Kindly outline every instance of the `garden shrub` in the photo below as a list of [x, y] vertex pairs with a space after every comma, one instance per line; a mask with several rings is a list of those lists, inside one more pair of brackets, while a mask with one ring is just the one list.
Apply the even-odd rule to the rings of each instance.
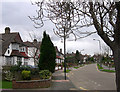
[[43, 79], [49, 79], [52, 74], [49, 70], [41, 70], [39, 73], [40, 78]]
[[10, 81], [14, 80], [13, 79], [13, 75], [12, 72], [8, 71], [4, 72], [5, 74], [5, 80]]
[[31, 78], [31, 71], [23, 70], [22, 72], [22, 76], [23, 80], [30, 80]]
[[21, 66], [20, 69], [20, 71], [26, 70], [27, 71], [31, 71], [31, 68], [28, 66]]
[[34, 68], [32, 69], [31, 70], [31, 74], [34, 75], [38, 75], [39, 73], [39, 68]]
[[11, 65], [10, 71], [14, 73], [15, 72], [19, 71], [19, 67], [16, 65], [12, 66]]
[[10, 71], [14, 73], [15, 72], [20, 71], [20, 67], [22, 63], [21, 61], [17, 61], [17, 65], [11, 66]]
[[20, 69], [20, 71], [26, 70], [27, 71], [31, 71], [31, 74], [34, 75], [38, 75], [39, 73], [39, 68], [32, 68], [28, 66], [21, 66]]

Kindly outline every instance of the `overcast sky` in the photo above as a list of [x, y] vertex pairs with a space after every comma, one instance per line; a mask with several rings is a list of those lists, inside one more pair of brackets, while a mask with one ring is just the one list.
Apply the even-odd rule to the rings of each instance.
[[[0, 26], [0, 33], [4, 33], [5, 26], [10, 27], [12, 33], [13, 32], [19, 32], [23, 41], [31, 41], [35, 38], [38, 38], [41, 42], [42, 38], [43, 31], [47, 30], [46, 31], [48, 35], [49, 34], [55, 46], [58, 46], [58, 49], [62, 48], [63, 50], [63, 44], [60, 38], [54, 34], [54, 32], [52, 31], [54, 27], [54, 24], [53, 24], [49, 21], [46, 22], [44, 27], [39, 29], [34, 28], [34, 23], [27, 17], [30, 16], [35, 16], [36, 14], [36, 10], [39, 8], [36, 6], [31, 5], [31, 2], [28, 0], [20, 2], [19, 2], [16, 0], [11, 0], [14, 2], [7, 2], [10, 0], [5, 0], [3, 3], [3, 1], [1, 2], [2, 6], [2, 14], [1, 12], [2, 22], [1, 20], [2, 24]], [[101, 45], [104, 44], [105, 44], [97, 34], [94, 34], [90, 36], [82, 39], [80, 39], [76, 41], [67, 41], [67, 45], [66, 43], [67, 48], [67, 52], [76, 52], [74, 51], [78, 50], [80, 51], [84, 49], [85, 50], [80, 53], [84, 54], [90, 54], [92, 55], [100, 52], [99, 43], [99, 42], [92, 39], [96, 39], [101, 41]], [[90, 30], [95, 31], [95, 28], [92, 26], [93, 27], [79, 29], [82, 30]], [[32, 37], [31, 38], [29, 34], [31, 34]], [[33, 36], [34, 35], [36, 36]]]

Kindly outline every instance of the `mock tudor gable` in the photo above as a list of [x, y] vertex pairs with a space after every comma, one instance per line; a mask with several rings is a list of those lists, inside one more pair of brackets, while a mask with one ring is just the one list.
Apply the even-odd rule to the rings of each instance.
[[13, 65], [17, 64], [18, 61], [22, 61], [23, 65], [27, 60], [25, 60], [26, 56], [28, 59], [28, 56], [26, 55], [26, 51], [24, 51], [24, 55], [22, 54], [20, 48], [21, 50], [22, 46], [26, 46], [24, 45], [19, 33], [17, 32], [12, 32], [11, 34], [10, 29], [11, 28], [7, 27], [5, 29], [5, 33], [0, 34], [0, 39], [1, 43], [0, 41], [0, 47], [3, 49], [0, 49], [1, 54], [0, 52], [0, 59], [3, 61], [0, 61], [0, 64], [5, 65]]

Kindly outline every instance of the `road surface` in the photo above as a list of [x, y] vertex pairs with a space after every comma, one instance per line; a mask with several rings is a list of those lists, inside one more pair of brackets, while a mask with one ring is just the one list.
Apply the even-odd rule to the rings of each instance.
[[96, 64], [88, 64], [90, 65], [86, 65], [75, 70], [74, 70], [67, 74], [67, 75], [72, 82], [76, 87], [76, 88], [84, 90], [116, 90], [115, 79], [115, 73], [112, 73], [102, 72], [98, 70], [97, 69]]

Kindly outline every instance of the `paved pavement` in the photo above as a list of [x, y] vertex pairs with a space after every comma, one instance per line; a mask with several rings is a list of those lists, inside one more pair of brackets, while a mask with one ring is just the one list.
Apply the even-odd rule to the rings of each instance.
[[53, 75], [53, 77], [52, 84], [50, 90], [77, 90], [77, 89], [69, 79], [68, 76], [66, 80], [64, 80], [65, 78], [64, 79], [64, 74], [63, 70], [58, 70], [60, 71], [56, 71]]
[[47, 88], [43, 88], [37, 89], [35, 90], [78, 90], [69, 79], [68, 76], [66, 80], [64, 80], [65, 78], [64, 79], [64, 74], [63, 70], [59, 70], [57, 71], [54, 73], [53, 72], [53, 76], [52, 80], [51, 87]]
[[69, 78], [72, 82], [78, 89], [87, 90], [116, 90], [115, 81], [115, 75], [114, 73], [110, 73], [102, 72], [98, 70], [97, 71], [96, 64], [89, 64], [91, 65], [86, 65], [78, 69], [71, 71], [68, 75]]

